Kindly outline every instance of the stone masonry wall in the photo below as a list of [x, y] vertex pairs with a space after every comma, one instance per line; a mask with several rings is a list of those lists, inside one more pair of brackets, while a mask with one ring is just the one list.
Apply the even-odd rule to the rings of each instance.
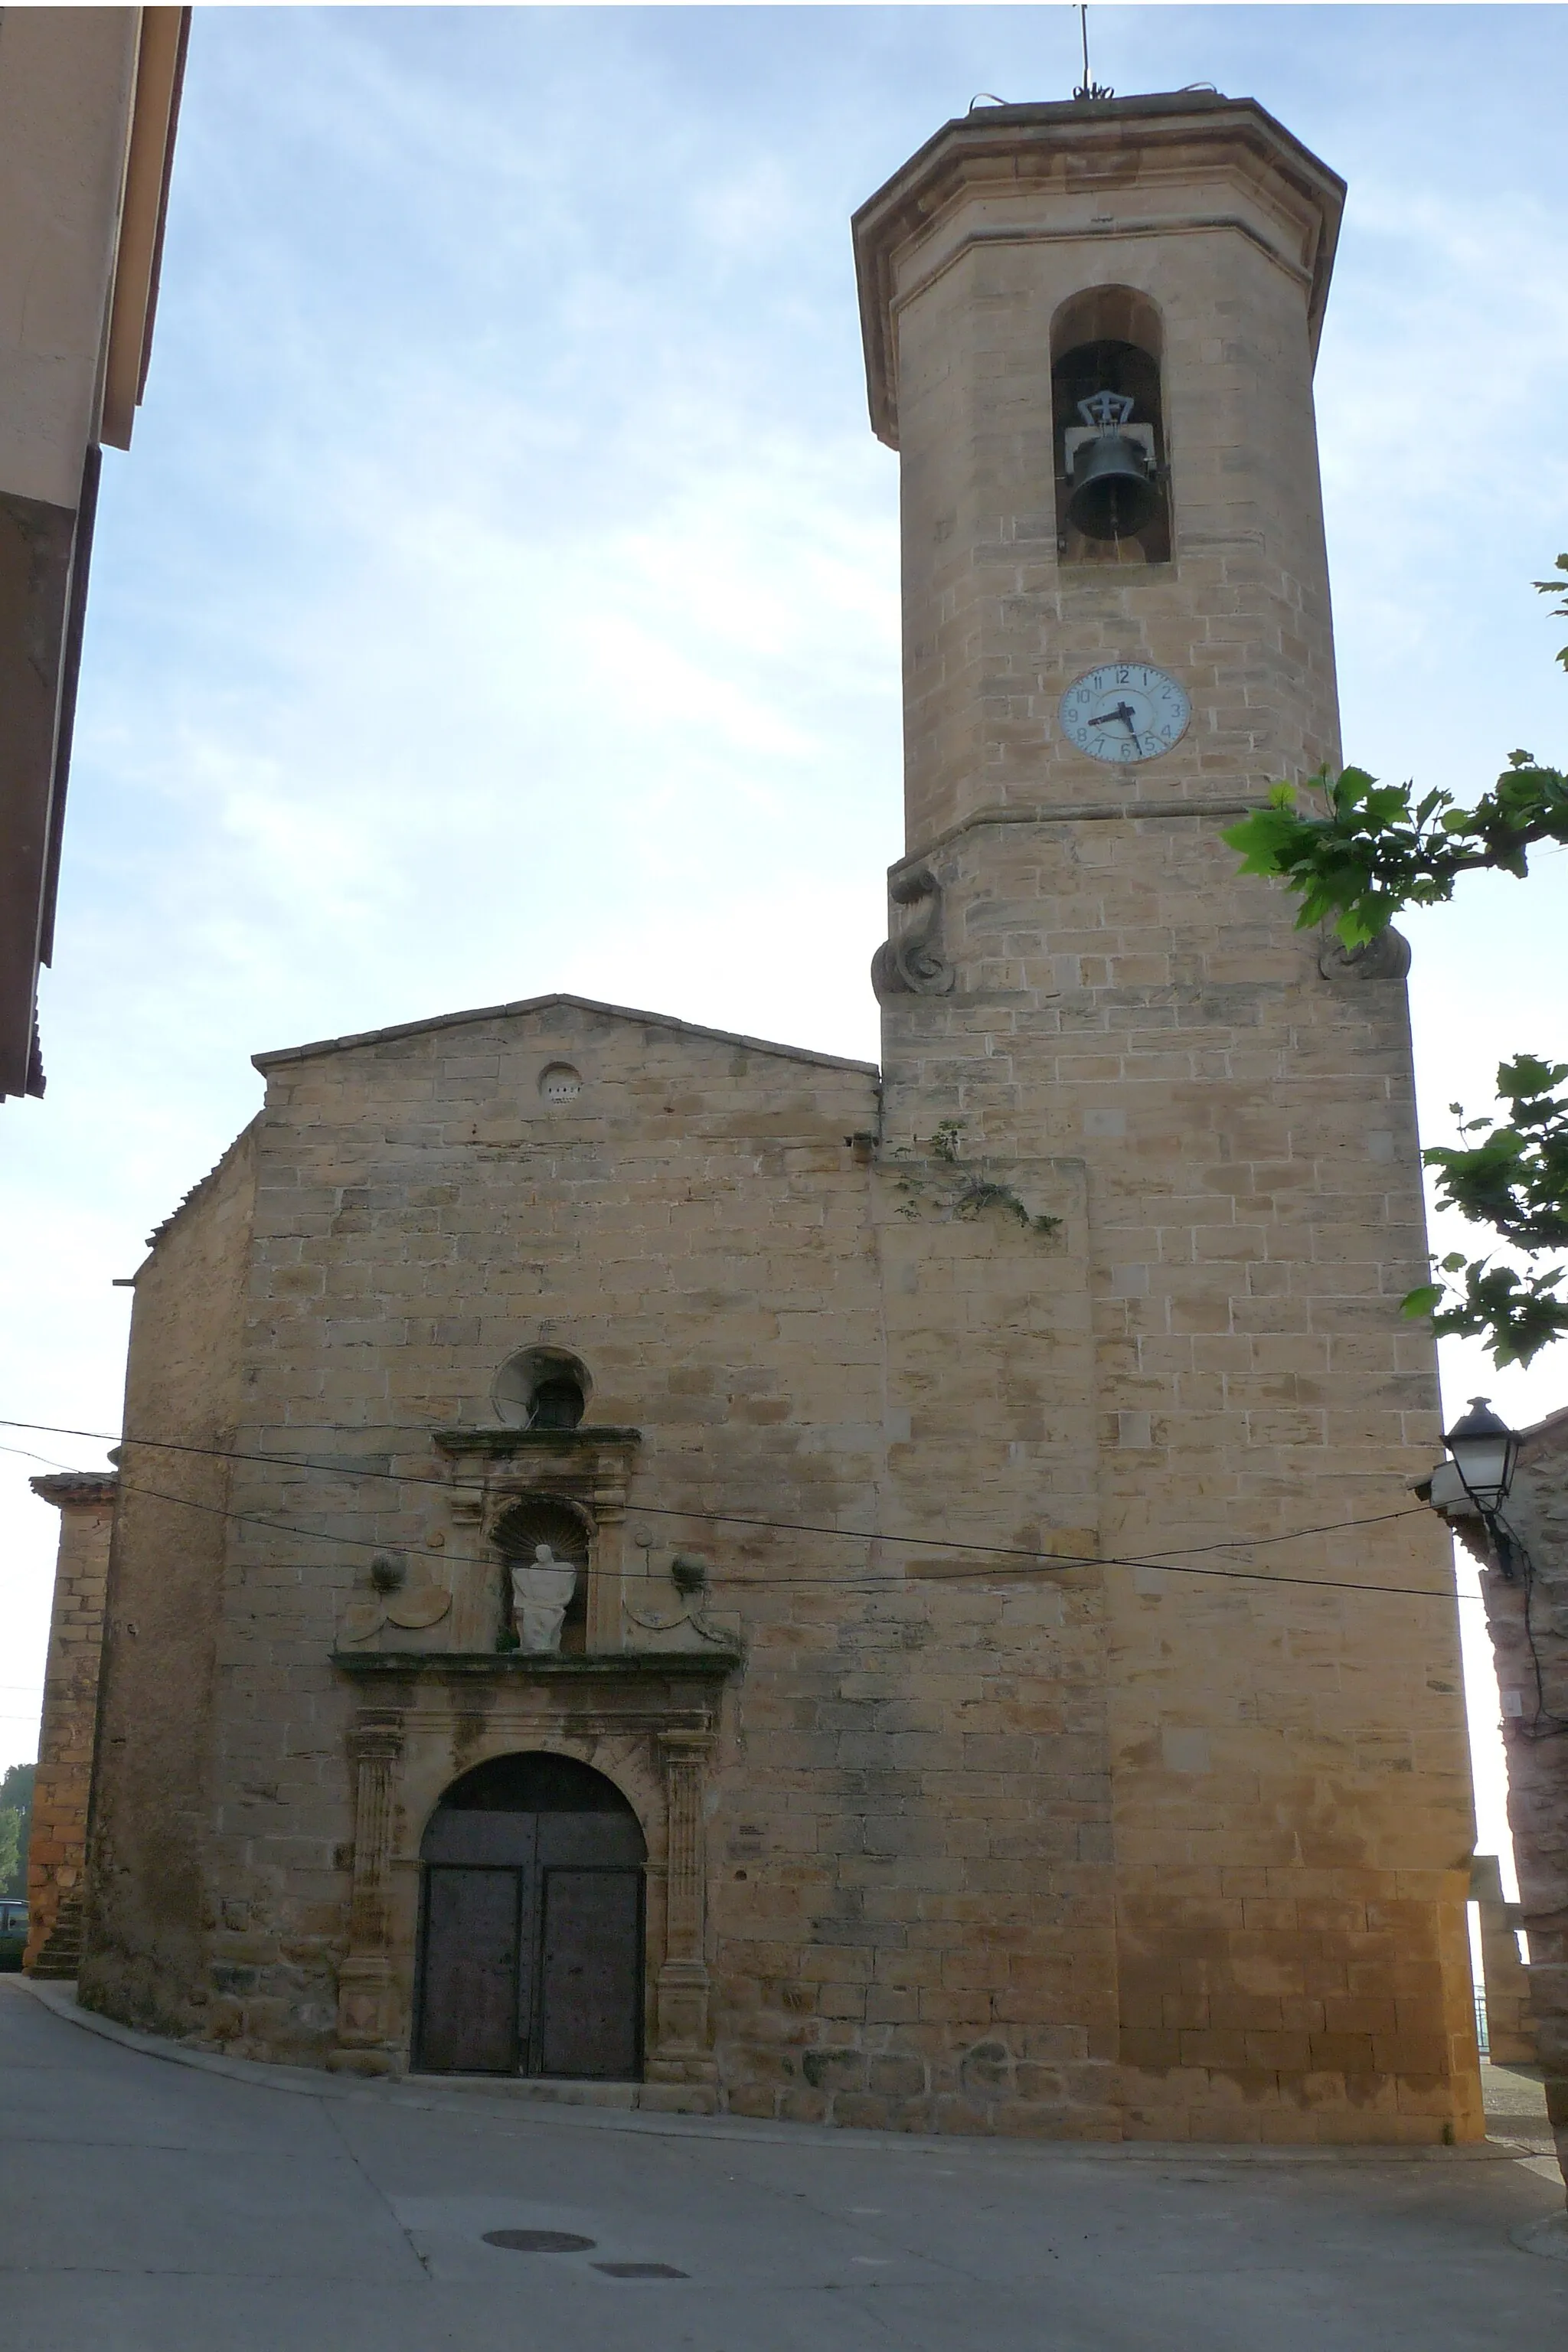
[[33, 1479], [32, 1490], [60, 1511], [60, 1524], [27, 1865], [28, 1937], [23, 1965], [29, 1969], [53, 1928], [62, 1900], [80, 1897], [100, 1675], [108, 1563], [117, 1481], [113, 1475], [64, 1474]]
[[[1478, 2125], [1463, 1923], [1472, 1830], [1456, 1620], [1442, 1532], [1423, 1512], [1393, 1518], [1438, 1440], [1430, 1341], [1398, 1313], [1423, 1250], [1403, 993], [1395, 982], [1326, 980], [1280, 901], [1235, 879], [1231, 857], [1200, 818], [976, 828], [944, 854], [952, 994], [887, 1007], [888, 1129], [953, 1120], [966, 1158], [1005, 1155], [1028, 1192], [1029, 1154], [1080, 1153], [1087, 1171], [1099, 1493], [1092, 1509], [1106, 1556], [1150, 1563], [1106, 1577], [1120, 1915], [1121, 2057], [1143, 2072], [1135, 2108], [1148, 2132], [1165, 2138], [1234, 2102], [1227, 2130], [1422, 2136], [1453, 2117]], [[1186, 1572], [1207, 1558], [1262, 1580], [1227, 1582]]]
[[157, 2032], [189, 2032], [200, 2021], [209, 1917], [205, 1872], [209, 1839], [226, 1797], [210, 1781], [210, 1738], [232, 1443], [238, 1405], [238, 1328], [254, 1192], [254, 1129], [248, 1129], [165, 1226], [137, 1277], [127, 1374], [119, 1501], [110, 1565], [101, 1708], [89, 1839], [89, 1886], [80, 1994], [85, 2004]]
[[[1528, 1937], [1530, 2015], [1564, 2178], [1568, 2183], [1568, 1412], [1559, 1412], [1526, 1433], [1505, 1513], [1529, 1557], [1511, 1580], [1484, 1564], [1481, 1582], [1498, 1675], [1509, 1786], [1508, 1810], [1520, 1884], [1520, 1914]], [[1456, 1529], [1478, 1550], [1466, 1519], [1457, 1518]]]

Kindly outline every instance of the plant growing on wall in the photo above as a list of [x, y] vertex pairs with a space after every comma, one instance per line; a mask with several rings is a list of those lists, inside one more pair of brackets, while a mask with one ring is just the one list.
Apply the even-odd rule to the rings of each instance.
[[[1351, 951], [1375, 941], [1404, 908], [1447, 903], [1465, 873], [1488, 870], [1526, 877], [1531, 850], [1542, 843], [1568, 844], [1568, 775], [1515, 750], [1492, 789], [1468, 808], [1439, 789], [1416, 797], [1415, 784], [1386, 785], [1357, 767], [1310, 780], [1328, 803], [1325, 815], [1304, 814], [1294, 787], [1277, 783], [1265, 803], [1222, 836], [1242, 857], [1241, 870], [1279, 881], [1300, 901], [1297, 928], [1329, 925]], [[1568, 1248], [1568, 1065], [1524, 1052], [1500, 1064], [1497, 1078], [1500, 1115], [1468, 1119], [1455, 1103], [1462, 1143], [1426, 1150], [1424, 1163], [1438, 1171], [1437, 1198], [1524, 1259], [1523, 1267], [1456, 1251], [1438, 1262], [1442, 1280], [1417, 1286], [1402, 1303], [1407, 1316], [1431, 1315], [1436, 1333], [1482, 1338], [1497, 1365], [1525, 1364], [1568, 1328], [1568, 1265], [1555, 1256]], [[1540, 593], [1568, 599], [1567, 552], [1556, 557], [1556, 578], [1532, 583]], [[1568, 670], [1568, 645], [1554, 657]], [[1551, 608], [1568, 619], [1568, 600]]]
[[[908, 1220], [919, 1219], [927, 1202], [943, 1218], [972, 1223], [988, 1210], [995, 1207], [1028, 1232], [1044, 1238], [1059, 1230], [1063, 1221], [1051, 1213], [1034, 1213], [1011, 1185], [986, 1176], [983, 1170], [954, 1178], [933, 1180], [915, 1174], [908, 1165], [910, 1156], [907, 1147], [894, 1147], [889, 1160], [906, 1163], [906, 1171], [898, 1177], [895, 1188], [905, 1196], [899, 1213]], [[963, 1129], [959, 1120], [941, 1121], [929, 1140], [932, 1156], [949, 1169], [962, 1167]]]
[[9, 1768], [0, 1779], [0, 1897], [13, 1897], [25, 1894], [36, 1766], [30, 1762]]

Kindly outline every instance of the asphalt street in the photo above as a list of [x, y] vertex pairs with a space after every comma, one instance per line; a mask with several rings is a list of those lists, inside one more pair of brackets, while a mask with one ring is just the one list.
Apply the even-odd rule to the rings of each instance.
[[394, 2086], [235, 2079], [107, 2041], [46, 2007], [19, 1978], [0, 1979], [0, 2321], [7, 2343], [56, 2352], [1494, 2352], [1497, 2344], [1568, 2341], [1568, 2263], [1521, 2252], [1509, 2234], [1562, 2208], [1563, 2188], [1512, 2157], [1237, 2160], [1206, 2149], [1151, 2153], [939, 2140], [543, 2106], [415, 2083]]

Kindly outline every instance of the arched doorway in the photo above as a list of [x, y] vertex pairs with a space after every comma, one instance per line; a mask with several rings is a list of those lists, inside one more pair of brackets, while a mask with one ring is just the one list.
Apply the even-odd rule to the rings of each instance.
[[421, 1841], [422, 1892], [415, 2063], [418, 2070], [628, 2080], [641, 2074], [645, 1838], [629, 1803], [605, 1777], [571, 1759], [537, 1752], [498, 1757], [464, 1776], [447, 1791]]

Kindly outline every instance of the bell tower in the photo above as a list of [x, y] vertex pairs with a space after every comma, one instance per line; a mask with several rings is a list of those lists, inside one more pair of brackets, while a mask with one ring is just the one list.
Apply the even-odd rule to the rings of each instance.
[[[942, 1335], [934, 1299], [919, 1337], [925, 1360], [994, 1359], [991, 1381], [956, 1383], [944, 1460], [949, 1492], [988, 1413], [1032, 1400], [994, 1454], [1013, 1494], [1033, 1482], [1039, 1519], [1083, 1528], [1102, 1566], [1074, 1570], [1099, 1626], [1116, 2032], [1089, 2043], [1117, 2066], [1128, 2136], [1413, 2140], [1481, 2136], [1464, 1907], [1473, 1832], [1451, 1567], [1440, 1528], [1405, 1496], [1439, 1445], [1433, 1343], [1399, 1308], [1426, 1263], [1401, 941], [1354, 956], [1293, 927], [1295, 902], [1238, 874], [1220, 835], [1281, 778], [1300, 782], [1340, 756], [1332, 639], [1311, 383], [1344, 184], [1253, 100], [1186, 93], [987, 109], [943, 127], [855, 216], [872, 425], [900, 457], [907, 833], [874, 976], [884, 1013], [884, 1153], [939, 1154], [1033, 1208], [1064, 1206], [1060, 1233], [1017, 1273], [1017, 1315]], [[1045, 1340], [1032, 1295], [1078, 1287], [1084, 1328]]]

